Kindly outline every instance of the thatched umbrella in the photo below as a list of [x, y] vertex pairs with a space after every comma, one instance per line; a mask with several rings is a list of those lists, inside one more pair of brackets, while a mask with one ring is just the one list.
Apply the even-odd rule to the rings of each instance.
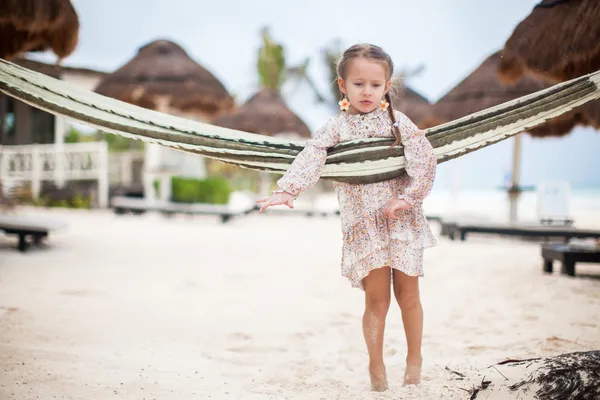
[[[553, 84], [525, 75], [513, 84], [506, 83], [499, 79], [497, 73], [502, 57], [499, 51], [490, 56], [473, 72], [430, 107], [429, 111], [422, 120], [422, 129], [429, 128], [514, 99], [549, 87]], [[567, 134], [577, 125], [586, 125], [600, 128], [600, 100], [595, 100], [551, 120], [528, 131], [531, 136], [538, 137], [563, 136]]]
[[157, 40], [141, 47], [135, 57], [117, 70], [103, 79], [94, 91], [98, 93], [147, 108], [179, 114], [186, 114], [204, 120], [210, 120], [230, 110], [234, 106], [234, 101], [221, 82], [210, 72], [190, 58], [183, 48], [173, 42], [165, 40]]
[[61, 59], [66, 57], [74, 51], [78, 43], [79, 21], [76, 11], [69, 0], [0, 0], [0, 58], [9, 59], [29, 51], [44, 51], [50, 49]]
[[[546, 88], [552, 84], [525, 75], [514, 84], [507, 84], [499, 80], [497, 72], [501, 59], [500, 51], [490, 56], [473, 72], [434, 104], [422, 122], [422, 128], [428, 128], [463, 117], [470, 114]], [[561, 136], [566, 135], [577, 125], [583, 125], [600, 126], [600, 116], [598, 111], [600, 107], [600, 101], [596, 100], [586, 104], [534, 128], [527, 132], [533, 136], [538, 137]], [[508, 190], [511, 202], [510, 221], [516, 220], [516, 202], [521, 189], [518, 183], [520, 164], [520, 135], [515, 137], [514, 144], [512, 180], [511, 186]]]
[[530, 15], [517, 26], [505, 45], [499, 71], [504, 80], [516, 82], [527, 71], [538, 78], [546, 79], [554, 83], [575, 78], [600, 69], [600, 0], [544, 0], [535, 6]]
[[255, 94], [244, 104], [233, 112], [222, 116], [213, 121], [212, 124], [232, 129], [241, 130], [247, 132], [273, 136], [286, 136], [302, 138], [311, 138], [310, 130], [302, 120], [294, 113], [290, 110], [281, 96], [276, 90], [270, 89], [263, 89]]
[[500, 53], [496, 52], [490, 56], [475, 70], [435, 103], [431, 107], [422, 122], [424, 128], [432, 127], [511, 100], [551, 86], [543, 82], [526, 76], [514, 85], [503, 84], [497, 77], [497, 71], [500, 60]]
[[[278, 90], [264, 88], [255, 94], [240, 107], [231, 113], [223, 116], [213, 121], [212, 124], [227, 128], [241, 130], [247, 132], [271, 136], [286, 137], [292, 139], [306, 139], [311, 137], [310, 129], [307, 126], [298, 116], [289, 109]], [[260, 172], [260, 186], [259, 191], [262, 196], [268, 193], [271, 183], [271, 177], [265, 172]]]
[[394, 108], [402, 112], [418, 126], [423, 129], [422, 124], [424, 118], [428, 113], [431, 107], [430, 102], [423, 96], [407, 86], [400, 86], [391, 91], [392, 100], [392, 104]]
[[[143, 107], [175, 115], [207, 122], [231, 110], [234, 105], [234, 100], [219, 80], [206, 69], [190, 58], [183, 48], [169, 40], [157, 40], [141, 47], [136, 56], [113, 73], [106, 76], [95, 89], [97, 93]], [[205, 162], [203, 158], [159, 146], [151, 143], [146, 149], [144, 165], [144, 189], [147, 198], [155, 198], [151, 179], [154, 174], [162, 174], [165, 183], [172, 173], [190, 176], [201, 177], [205, 175]], [[161, 196], [166, 201], [169, 196], [167, 184], [160, 188], [165, 190]]]

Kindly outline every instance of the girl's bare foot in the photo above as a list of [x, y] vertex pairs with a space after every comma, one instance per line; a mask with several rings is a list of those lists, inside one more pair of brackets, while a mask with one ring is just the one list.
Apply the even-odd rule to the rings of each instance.
[[413, 384], [418, 385], [421, 381], [421, 377], [422, 359], [416, 361], [407, 361], [406, 366], [403, 385], [409, 385]]
[[371, 390], [378, 392], [385, 392], [388, 388], [388, 384], [387, 380], [386, 371], [384, 364], [380, 364], [382, 365], [369, 366], [369, 370], [371, 382]]

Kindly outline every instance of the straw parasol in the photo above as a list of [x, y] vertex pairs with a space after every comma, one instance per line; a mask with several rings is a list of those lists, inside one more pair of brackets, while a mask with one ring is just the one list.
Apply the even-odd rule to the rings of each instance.
[[[513, 84], [507, 84], [499, 80], [498, 69], [501, 59], [500, 51], [490, 56], [474, 71], [433, 105], [423, 120], [421, 128], [428, 128], [460, 118], [475, 112], [480, 111], [549, 87], [552, 84], [534, 78], [526, 74]], [[583, 125], [600, 126], [600, 101], [596, 100], [588, 103], [558, 117], [550, 120], [529, 130], [529, 134], [535, 137], [563, 136], [567, 134], [577, 125]], [[514, 138], [512, 184], [508, 191], [511, 202], [510, 215], [510, 221], [516, 221], [516, 203], [519, 193], [524, 189], [519, 186], [518, 179], [520, 167], [521, 135]]]
[[167, 40], [157, 40], [145, 45], [139, 49], [136, 56], [116, 71], [108, 75], [100, 82], [95, 91], [100, 94], [151, 109], [178, 114], [189, 114], [204, 120], [210, 120], [230, 110], [234, 104], [233, 98], [228, 92], [220, 81], [207, 70], [190, 58], [186, 52], [179, 45]]
[[[234, 105], [234, 100], [219, 80], [205, 68], [194, 61], [183, 48], [169, 40], [156, 40], [141, 47], [134, 58], [114, 72], [106, 76], [95, 89], [97, 93], [146, 108], [183, 117], [207, 122], [231, 110]], [[147, 144], [144, 162], [144, 196], [148, 199], [154, 199], [154, 189], [151, 181], [156, 178], [166, 183], [172, 174], [203, 179], [206, 174], [205, 160], [201, 157], [171, 149], [163, 148], [157, 144]], [[161, 200], [168, 201], [170, 196], [168, 183], [161, 186]]]
[[[284, 137], [292, 139], [307, 139], [311, 137], [310, 129], [298, 116], [289, 109], [279, 92], [274, 89], [264, 88], [255, 94], [240, 107], [231, 113], [223, 116], [213, 121], [213, 125], [259, 134], [277, 137]], [[263, 197], [268, 194], [272, 184], [272, 177], [262, 170], [259, 174], [259, 192]]]
[[215, 125], [248, 132], [272, 136], [279, 136], [283, 135], [307, 138], [311, 137], [310, 129], [306, 125], [297, 115], [290, 110], [281, 96], [276, 90], [265, 88], [255, 94], [243, 105], [231, 113], [223, 116], [211, 122]]
[[497, 70], [501, 57], [499, 51], [490, 56], [476, 69], [468, 76], [430, 107], [429, 111], [422, 121], [423, 128], [428, 128], [463, 117], [470, 114], [543, 89], [551, 85], [529, 77], [525, 77], [513, 85], [504, 84], [497, 77]]
[[78, 43], [79, 21], [76, 11], [69, 0], [0, 0], [0, 58], [9, 59], [30, 51], [44, 51], [50, 49], [61, 59], [66, 57], [74, 51]]
[[400, 86], [391, 91], [392, 102], [392, 106], [403, 113], [420, 128], [424, 118], [430, 110], [431, 106], [430, 102], [423, 96], [407, 86]]
[[[434, 104], [423, 119], [421, 128], [428, 128], [463, 117], [470, 114], [514, 99], [551, 86], [552, 84], [532, 77], [527, 74], [522, 77], [514, 84], [505, 83], [498, 78], [497, 72], [502, 59], [501, 52], [496, 52], [490, 56], [473, 72]], [[586, 103], [582, 106], [529, 130], [528, 134], [534, 137], [557, 137], [567, 135], [576, 125], [586, 125], [600, 128], [600, 99]]]
[[530, 15], [517, 26], [503, 48], [503, 58], [499, 70], [501, 77], [508, 82], [515, 82], [526, 72], [551, 82], [558, 82], [572, 79], [600, 69], [600, 0], [544, 0], [535, 6]]

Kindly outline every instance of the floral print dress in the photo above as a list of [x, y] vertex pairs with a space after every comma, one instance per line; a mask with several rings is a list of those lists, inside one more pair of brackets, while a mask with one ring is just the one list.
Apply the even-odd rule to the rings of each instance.
[[[395, 111], [396, 124], [399, 128], [405, 156], [405, 174], [398, 178], [371, 184], [354, 184], [334, 182], [335, 190], [339, 201], [343, 239], [341, 267], [343, 276], [349, 279], [352, 287], [363, 289], [362, 281], [373, 269], [388, 266], [411, 276], [423, 276], [423, 250], [437, 244], [422, 210], [422, 202], [432, 189], [437, 164], [431, 143], [410, 119], [400, 112]], [[279, 189], [286, 191], [297, 197], [317, 182], [324, 167], [328, 148], [345, 141], [362, 138], [383, 137], [392, 137], [392, 122], [386, 110], [377, 109], [371, 113], [354, 115], [341, 113], [329, 119], [306, 144], [287, 171], [277, 182]], [[400, 218], [393, 220], [384, 216], [383, 210], [388, 201], [395, 197], [403, 199], [412, 206], [409, 210], [398, 211]]]

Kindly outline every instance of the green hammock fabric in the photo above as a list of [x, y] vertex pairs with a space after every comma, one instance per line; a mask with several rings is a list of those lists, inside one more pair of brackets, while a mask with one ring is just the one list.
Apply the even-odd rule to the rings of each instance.
[[[0, 59], [0, 91], [35, 107], [114, 134], [178, 149], [246, 168], [281, 174], [285, 172], [296, 156], [304, 147], [304, 142], [287, 140], [218, 127], [142, 108], [75, 87], [65, 82]], [[439, 164], [509, 138], [569, 111], [578, 106], [600, 97], [600, 71], [593, 73], [470, 115], [425, 131], [426, 136], [433, 146]], [[404, 171], [403, 146], [390, 147], [392, 139], [374, 138], [354, 140], [338, 144], [329, 150], [322, 178], [340, 182], [359, 183], [377, 182], [400, 176]]]

